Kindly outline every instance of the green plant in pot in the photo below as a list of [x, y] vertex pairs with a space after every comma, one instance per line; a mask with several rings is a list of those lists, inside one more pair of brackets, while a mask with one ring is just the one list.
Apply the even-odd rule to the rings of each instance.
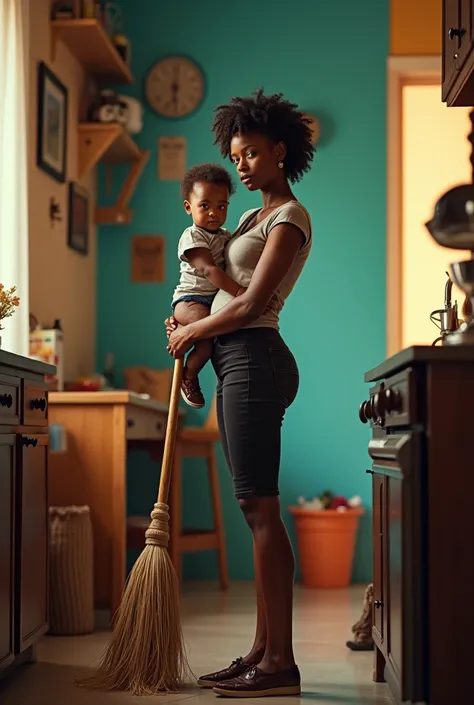
[[[0, 282], [0, 331], [5, 328], [2, 324], [5, 319], [11, 317], [20, 303], [20, 299], [16, 294], [16, 285], [8, 289]], [[1, 346], [1, 335], [0, 337], [0, 348]]]

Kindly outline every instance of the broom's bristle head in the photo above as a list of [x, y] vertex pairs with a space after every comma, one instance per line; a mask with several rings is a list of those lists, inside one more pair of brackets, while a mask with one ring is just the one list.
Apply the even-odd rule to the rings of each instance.
[[148, 544], [136, 562], [130, 574], [116, 618], [112, 637], [106, 649], [95, 675], [78, 683], [83, 687], [101, 690], [125, 690], [134, 695], [146, 695], [177, 691], [189, 671], [181, 626], [179, 598], [179, 585], [167, 548]]

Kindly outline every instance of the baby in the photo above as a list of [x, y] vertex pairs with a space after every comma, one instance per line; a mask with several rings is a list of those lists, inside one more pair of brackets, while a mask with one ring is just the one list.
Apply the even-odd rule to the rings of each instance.
[[[230, 232], [223, 228], [226, 218], [230, 195], [234, 193], [235, 187], [230, 174], [220, 166], [213, 164], [203, 164], [194, 167], [187, 172], [181, 184], [181, 192], [186, 212], [192, 216], [193, 224], [183, 232], [178, 245], [178, 256], [180, 260], [180, 281], [174, 292], [172, 306], [174, 316], [179, 324], [184, 325], [197, 321], [209, 315], [211, 306], [218, 288], [236, 296], [243, 294], [246, 288], [241, 287], [224, 272], [224, 249], [231, 236]], [[210, 358], [212, 353], [212, 341], [204, 340], [196, 343], [186, 359], [181, 388], [181, 394], [186, 403], [195, 408], [201, 408], [206, 403], [200, 388], [198, 374]]]

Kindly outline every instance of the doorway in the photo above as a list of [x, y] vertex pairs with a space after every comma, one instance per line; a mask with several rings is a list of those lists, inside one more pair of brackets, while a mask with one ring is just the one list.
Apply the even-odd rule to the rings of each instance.
[[[387, 354], [391, 355], [411, 345], [430, 345], [437, 336], [438, 330], [430, 320], [430, 312], [444, 306], [444, 288], [450, 263], [465, 257], [465, 253], [440, 247], [433, 240], [423, 224], [433, 215], [434, 206], [439, 196], [452, 186], [472, 181], [470, 158], [471, 146], [467, 139], [471, 129], [470, 108], [447, 108], [441, 101], [440, 81], [441, 71], [440, 61], [437, 57], [389, 59], [388, 134], [388, 163], [387, 278]], [[452, 297], [461, 309], [465, 295], [453, 286]]]

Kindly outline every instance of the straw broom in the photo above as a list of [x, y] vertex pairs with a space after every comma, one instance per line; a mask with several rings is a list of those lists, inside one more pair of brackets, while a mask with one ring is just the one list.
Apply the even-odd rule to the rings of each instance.
[[167, 504], [177, 431], [180, 388], [183, 369], [183, 358], [175, 361], [158, 497], [151, 514], [151, 523], [145, 534], [146, 543], [129, 576], [116, 617], [113, 634], [95, 675], [78, 683], [84, 687], [105, 691], [124, 690], [134, 695], [149, 695], [164, 692], [176, 692], [189, 669], [184, 645], [179, 608], [179, 583], [167, 549], [169, 538], [169, 508]]

